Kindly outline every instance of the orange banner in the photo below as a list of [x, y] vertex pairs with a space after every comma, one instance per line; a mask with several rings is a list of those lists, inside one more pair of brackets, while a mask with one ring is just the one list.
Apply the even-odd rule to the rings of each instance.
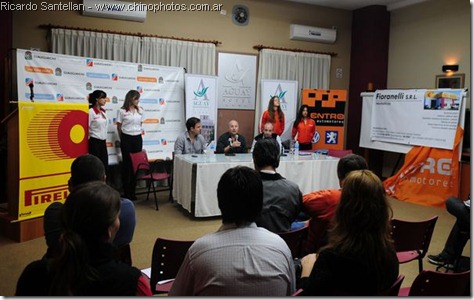
[[342, 150], [344, 147], [344, 141], [345, 137], [344, 133], [345, 113], [345, 106], [347, 98], [347, 90], [334, 90], [312, 89], [303, 89], [302, 94], [302, 104], [305, 104], [309, 106], [309, 114], [316, 124], [316, 133], [313, 139], [313, 149], [331, 149]]
[[404, 164], [400, 170], [393, 176], [384, 181], [384, 185], [387, 190], [389, 195], [399, 200], [404, 201], [411, 202], [427, 206], [433, 206], [444, 207], [445, 201], [449, 196], [457, 196], [459, 187], [459, 145], [463, 135], [463, 129], [458, 127], [456, 133], [455, 141], [453, 150], [417, 146], [412, 148], [406, 155]]
[[64, 202], [68, 194], [68, 187], [67, 182], [70, 176], [70, 166], [74, 158], [86, 153], [88, 149], [88, 103], [77, 104], [71, 103], [39, 103], [19, 102], [19, 137], [20, 149], [19, 158], [20, 162], [19, 205], [19, 211], [18, 220], [22, 220], [42, 216], [47, 206], [56, 201]]

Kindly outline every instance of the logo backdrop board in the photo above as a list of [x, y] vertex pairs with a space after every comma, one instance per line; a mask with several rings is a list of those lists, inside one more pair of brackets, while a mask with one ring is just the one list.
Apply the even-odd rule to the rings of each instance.
[[313, 139], [313, 149], [330, 149], [341, 150], [344, 148], [345, 136], [344, 130], [345, 118], [345, 107], [347, 99], [347, 90], [334, 90], [312, 89], [303, 89], [302, 94], [302, 103], [309, 106], [309, 114], [316, 124], [316, 131], [315, 136]]
[[66, 103], [59, 105], [52, 103], [39, 103], [19, 102], [19, 147], [20, 151], [19, 158], [20, 163], [19, 202], [19, 212], [18, 219], [22, 220], [41, 216], [48, 205], [55, 201], [64, 202], [68, 194], [67, 182], [70, 176], [70, 165], [75, 158], [86, 153], [88, 149], [88, 105], [84, 103]]
[[137, 90], [141, 93], [140, 104], [145, 110], [145, 119], [143, 123], [143, 145], [147, 152], [150, 159], [172, 157], [174, 142], [184, 125], [184, 70], [181, 68], [132, 63], [55, 54], [51, 53], [17, 49], [17, 64], [18, 96], [19, 101], [30, 101], [31, 92], [30, 83], [34, 88], [34, 103], [87, 103], [88, 95], [95, 89], [104, 90], [107, 94], [105, 109], [109, 120], [107, 142], [110, 164], [116, 164], [121, 159], [120, 146], [116, 126], [117, 111], [123, 104], [126, 93], [132, 89]]
[[260, 116], [258, 120], [258, 125], [259, 131], [263, 113], [268, 107], [269, 100], [274, 96], [278, 96], [280, 99], [280, 106], [285, 115], [285, 126], [284, 131], [281, 137], [282, 141], [291, 139], [291, 130], [296, 117], [297, 107], [297, 91], [298, 81], [272, 80], [261, 80], [261, 110], [255, 115]]
[[218, 101], [218, 108], [223, 109], [236, 109], [253, 110], [255, 107], [256, 85], [256, 55], [247, 55], [227, 53], [218, 53], [218, 90], [219, 94]]
[[196, 117], [200, 119], [202, 127], [201, 133], [208, 144], [215, 139], [216, 133], [217, 107], [217, 98], [218, 94], [217, 87], [217, 76], [185, 74], [185, 78], [186, 116], [186, 120], [191, 117]]

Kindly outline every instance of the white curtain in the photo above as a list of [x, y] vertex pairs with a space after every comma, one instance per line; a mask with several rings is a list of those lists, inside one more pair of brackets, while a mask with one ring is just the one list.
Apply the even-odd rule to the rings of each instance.
[[194, 74], [211, 75], [215, 75], [216, 45], [211, 43], [203, 43], [166, 39], [151, 37], [143, 37], [141, 51], [142, 64], [143, 63], [158, 65], [181, 67], [185, 68], [187, 73]]
[[[293, 80], [298, 81], [298, 101], [297, 105], [298, 109], [301, 104], [301, 91], [303, 88], [316, 89], [329, 89], [330, 83], [330, 79], [331, 55], [285, 51], [268, 49], [262, 49], [259, 54], [259, 65], [256, 101], [256, 112], [262, 111], [260, 103], [260, 84], [262, 79], [270, 79]], [[260, 116], [255, 115], [255, 132], [259, 132], [258, 127]]]
[[52, 28], [51, 33], [52, 53], [88, 57], [111, 60], [131, 62], [137, 63], [140, 62], [140, 48], [141, 38], [137, 36], [132, 36], [116, 34], [64, 29], [60, 29]]

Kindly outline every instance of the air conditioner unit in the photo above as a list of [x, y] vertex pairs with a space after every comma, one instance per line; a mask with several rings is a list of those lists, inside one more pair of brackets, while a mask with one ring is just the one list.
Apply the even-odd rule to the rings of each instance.
[[141, 2], [125, 2], [121, 1], [101, 0], [83, 0], [83, 9], [82, 14], [86, 16], [90, 16], [104, 18], [108, 18], [126, 20], [138, 22], [145, 22], [147, 10], [146, 5], [142, 5]]
[[336, 29], [331, 29], [315, 27], [306, 26], [302, 25], [292, 24], [290, 26], [290, 39], [295, 40], [300, 40], [313, 42], [326, 43], [334, 43], [336, 40], [336, 33], [337, 35]]

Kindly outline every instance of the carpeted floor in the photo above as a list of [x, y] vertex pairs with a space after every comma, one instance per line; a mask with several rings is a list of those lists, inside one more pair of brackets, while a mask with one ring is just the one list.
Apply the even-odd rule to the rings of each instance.
[[[154, 243], [157, 237], [188, 240], [197, 238], [207, 233], [215, 231], [221, 224], [220, 218], [211, 218], [199, 219], [193, 218], [178, 205], [167, 202], [167, 192], [160, 192], [159, 197], [160, 210], [156, 212], [153, 200], [145, 201], [145, 195], [141, 195], [136, 203], [137, 219], [137, 224], [133, 241], [131, 246], [133, 265], [140, 269], [148, 268], [151, 264], [151, 255]], [[0, 296], [13, 296], [15, 292], [16, 282], [24, 267], [30, 262], [42, 257], [46, 249], [44, 239], [40, 238], [22, 243], [17, 243], [4, 237], [0, 237]], [[441, 250], [455, 220], [452, 216], [443, 209], [422, 206], [395, 200], [391, 200], [394, 218], [409, 220], [419, 220], [426, 219], [434, 215], [439, 216], [429, 250], [429, 254], [438, 254]], [[402, 286], [410, 286], [418, 272], [418, 263], [414, 261], [400, 266], [400, 273], [406, 276]], [[434, 270], [435, 266], [431, 265], [425, 257], [424, 264], [425, 269]], [[470, 256], [470, 242], [464, 250], [464, 255]]]

